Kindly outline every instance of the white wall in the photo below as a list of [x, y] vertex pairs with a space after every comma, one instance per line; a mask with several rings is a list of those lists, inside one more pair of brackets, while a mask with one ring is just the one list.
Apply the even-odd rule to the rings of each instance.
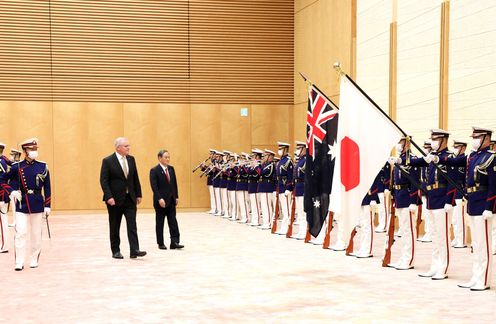
[[[468, 140], [471, 125], [487, 126], [496, 130], [496, 111], [493, 107], [496, 102], [496, 15], [496, 0], [451, 0], [450, 5], [449, 115], [448, 130], [453, 133], [452, 138]], [[397, 119], [400, 126], [420, 144], [429, 136], [429, 128], [438, 128], [439, 90], [439, 73], [441, 4], [441, 0], [398, 0], [398, 66]], [[358, 0], [357, 19], [357, 81], [384, 110], [388, 110], [389, 26], [392, 19], [392, 0]]]

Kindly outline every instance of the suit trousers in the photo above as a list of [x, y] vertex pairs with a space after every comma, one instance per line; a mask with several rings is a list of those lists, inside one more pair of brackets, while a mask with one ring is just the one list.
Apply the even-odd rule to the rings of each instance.
[[171, 197], [166, 203], [166, 208], [155, 207], [156, 217], [156, 236], [158, 245], [164, 245], [164, 235], [163, 237], [165, 219], [167, 216], [167, 221], [169, 229], [171, 243], [173, 242], [178, 244], [180, 241], [180, 235], [176, 215], [176, 207], [174, 198]]
[[136, 222], [136, 215], [137, 209], [136, 205], [128, 195], [126, 195], [126, 199], [122, 205], [118, 206], [117, 205], [111, 206], [107, 204], [107, 208], [109, 216], [110, 236], [110, 241], [112, 253], [120, 252], [120, 236], [119, 236], [122, 217], [124, 215], [126, 219], [127, 232], [130, 249], [131, 254], [135, 252], [139, 251], [139, 247]]

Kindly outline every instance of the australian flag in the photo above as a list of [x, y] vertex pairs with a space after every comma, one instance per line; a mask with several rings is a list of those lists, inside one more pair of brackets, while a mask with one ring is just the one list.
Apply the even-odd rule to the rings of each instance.
[[335, 157], [333, 148], [337, 138], [338, 110], [337, 106], [320, 91], [316, 86], [312, 85], [309, 91], [307, 117], [307, 146], [305, 175], [304, 209], [306, 213], [310, 232], [314, 237], [318, 236], [326, 219], [329, 207], [329, 197], [332, 187], [332, 183]]

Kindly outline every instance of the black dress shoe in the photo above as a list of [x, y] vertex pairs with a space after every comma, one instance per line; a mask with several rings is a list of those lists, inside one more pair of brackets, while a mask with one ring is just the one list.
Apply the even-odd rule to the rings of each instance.
[[112, 257], [113, 258], [118, 259], [122, 259], [124, 258], [122, 254], [119, 252], [117, 252], [113, 254]]
[[137, 251], [135, 252], [134, 252], [130, 254], [130, 258], [134, 258], [141, 257], [145, 256], [147, 254], [146, 251]]
[[163, 245], [159, 245], [158, 248], [163, 250], [167, 250], [167, 247], [166, 246], [162, 244]]
[[171, 243], [170, 248], [171, 249], [180, 249], [185, 248], [183, 247], [185, 246], [178, 243], [173, 243], [175, 242]]

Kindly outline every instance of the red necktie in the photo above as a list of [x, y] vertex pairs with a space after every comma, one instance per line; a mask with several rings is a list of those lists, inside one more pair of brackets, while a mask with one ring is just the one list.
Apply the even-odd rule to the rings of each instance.
[[170, 182], [170, 177], [168, 172], [168, 168], [165, 168], [165, 172], [166, 176], [168, 182]]

